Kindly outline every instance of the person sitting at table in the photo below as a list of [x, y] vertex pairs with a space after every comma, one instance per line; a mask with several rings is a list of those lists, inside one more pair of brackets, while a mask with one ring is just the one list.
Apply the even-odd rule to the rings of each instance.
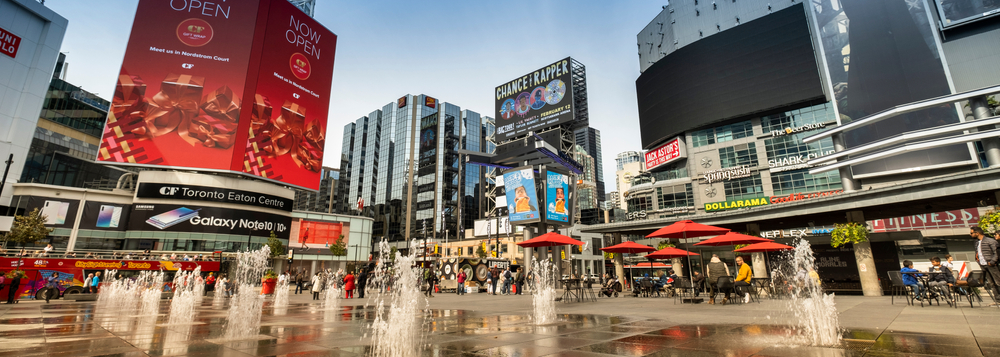
[[692, 286], [694, 292], [694, 296], [697, 297], [699, 296], [702, 289], [702, 285], [704, 284], [705, 278], [700, 271], [693, 271]]
[[957, 283], [951, 270], [947, 266], [943, 265], [939, 257], [935, 256], [930, 259], [932, 266], [928, 272], [938, 272], [941, 274], [934, 274], [929, 277], [929, 290], [942, 296], [949, 296], [948, 290]]
[[922, 296], [923, 284], [915, 278], [923, 275], [921, 274], [912, 274], [919, 272], [913, 268], [913, 263], [909, 260], [903, 260], [903, 268], [901, 268], [903, 283], [905, 286], [909, 286], [913, 291], [916, 299], [918, 300], [922, 300]]
[[672, 274], [673, 272], [671, 269], [667, 274], [663, 274], [657, 279], [653, 280], [653, 291], [656, 292], [657, 296], [660, 296], [660, 292], [659, 292], [661, 288], [665, 288], [668, 284], [668, 274]]
[[[718, 286], [718, 278], [725, 276], [729, 276], [728, 266], [720, 260], [717, 254], [713, 254], [707, 269], [707, 277], [710, 291], [709, 296], [710, 294], [709, 304], [715, 304], [715, 297], [720, 289]], [[722, 304], [728, 301], [729, 294], [728, 290]]]
[[735, 281], [734, 288], [738, 295], [743, 295], [743, 299], [744, 303], [748, 303], [750, 299], [749, 288], [750, 290], [750, 284], [752, 277], [752, 271], [749, 265], [745, 263], [743, 257], [738, 256], [735, 260], [738, 267], [738, 275]]

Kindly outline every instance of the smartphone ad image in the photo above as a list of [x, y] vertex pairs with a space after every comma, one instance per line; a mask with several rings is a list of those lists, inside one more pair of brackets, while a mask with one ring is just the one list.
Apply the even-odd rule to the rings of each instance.
[[100, 209], [96, 224], [96, 227], [103, 228], [118, 228], [120, 223], [123, 208], [119, 206], [107, 205], [102, 205]]
[[149, 218], [146, 222], [151, 225], [162, 230], [173, 226], [198, 215], [198, 210], [193, 210], [185, 207], [181, 207]]
[[54, 201], [46, 200], [41, 211], [42, 215], [46, 216], [46, 224], [51, 225], [60, 225], [65, 224], [70, 204], [69, 202]]

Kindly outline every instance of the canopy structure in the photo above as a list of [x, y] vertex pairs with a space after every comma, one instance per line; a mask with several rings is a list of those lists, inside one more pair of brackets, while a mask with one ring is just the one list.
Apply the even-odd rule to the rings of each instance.
[[752, 244], [751, 245], [735, 250], [735, 252], [742, 253], [752, 253], [765, 252], [778, 251], [791, 250], [795, 249], [794, 247], [778, 243], [770, 242], [764, 242], [760, 243]]
[[769, 242], [773, 242], [773, 240], [743, 234], [735, 232], [728, 232], [728, 233], [694, 244], [696, 246], [724, 246], [744, 244], [751, 244]]
[[572, 238], [568, 236], [562, 235], [555, 232], [550, 232], [516, 244], [519, 246], [526, 247], [547, 247], [567, 245], [576, 245], [581, 246], [585, 244], [583, 242]]

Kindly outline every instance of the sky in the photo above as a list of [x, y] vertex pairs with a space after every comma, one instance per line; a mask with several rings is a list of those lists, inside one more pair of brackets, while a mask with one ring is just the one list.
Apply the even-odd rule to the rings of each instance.
[[[635, 35], [657, 15], [666, 3], [632, 0], [600, 1], [349, 1], [317, 0], [315, 18], [338, 36], [324, 166], [339, 167], [343, 126], [407, 94], [425, 94], [493, 118], [495, 87], [570, 55], [586, 66], [589, 96], [590, 126], [601, 131], [603, 168], [607, 191], [615, 190], [615, 158], [620, 151], [641, 151], [634, 80], [640, 75]], [[67, 81], [110, 100], [131, 31], [137, 0], [103, 0], [98, 2], [74, 0], [46, 0], [45, 5], [69, 20], [69, 26], [60, 51], [67, 53], [68, 70]]]

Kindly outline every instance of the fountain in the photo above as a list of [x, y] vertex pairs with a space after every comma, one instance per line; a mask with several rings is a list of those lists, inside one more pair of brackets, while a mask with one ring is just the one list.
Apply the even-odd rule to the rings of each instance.
[[533, 313], [533, 317], [535, 324], [540, 325], [552, 323], [556, 321], [555, 306], [555, 300], [556, 296], [555, 287], [555, 267], [547, 260], [536, 260], [533, 265], [533, 289], [532, 293]]
[[275, 288], [273, 307], [277, 309], [280, 308], [285, 308], [288, 306], [289, 284], [289, 277], [283, 274], [279, 278]]
[[331, 311], [338, 310], [339, 304], [339, 298], [341, 291], [337, 277], [339, 275], [332, 275], [327, 281], [324, 298], [323, 305], [323, 310]]
[[371, 337], [375, 344], [371, 353], [372, 356], [389, 357], [418, 356], [422, 350], [421, 319], [421, 301], [426, 308], [427, 301], [420, 290], [419, 268], [415, 266], [415, 255], [403, 256], [397, 252], [394, 257], [390, 257], [390, 247], [384, 239], [380, 244], [380, 254], [372, 281], [379, 288], [372, 298], [376, 308], [376, 315], [371, 327]]
[[100, 316], [98, 322], [108, 330], [117, 331], [124, 331], [132, 328], [132, 322], [135, 317], [154, 316], [154, 321], [159, 312], [159, 302], [163, 276], [163, 272], [141, 272], [136, 278], [118, 278], [118, 270], [105, 270], [105, 281], [102, 285], [95, 308]]
[[155, 325], [155, 318], [159, 313], [159, 308], [163, 284], [163, 279], [164, 275], [162, 271], [156, 272], [142, 272], [139, 279], [141, 288], [140, 297], [140, 316], [145, 317], [153, 316], [153, 322]]
[[221, 274], [219, 278], [216, 282], [215, 287], [213, 294], [213, 306], [223, 306], [226, 298], [226, 294], [227, 284], [223, 280]]
[[841, 341], [838, 317], [833, 294], [824, 294], [819, 278], [814, 269], [815, 260], [810, 244], [804, 239], [799, 241], [794, 251], [790, 252], [789, 259], [778, 268], [773, 271], [773, 276], [780, 281], [787, 281], [791, 289], [791, 296], [788, 302], [789, 310], [793, 312], [795, 319], [799, 324], [798, 328], [800, 343], [816, 346], [837, 346]]
[[204, 289], [203, 282], [200, 278], [200, 266], [193, 271], [189, 272], [178, 272], [175, 276], [173, 283], [174, 289], [174, 295], [172, 300], [168, 322], [169, 325], [176, 325], [189, 324], [193, 321], [195, 312], [194, 308], [200, 298], [197, 293], [199, 284]]
[[268, 265], [270, 258], [270, 248], [266, 245], [256, 251], [249, 251], [237, 253], [237, 264], [231, 282], [236, 290], [231, 299], [228, 313], [227, 322], [224, 328], [223, 339], [228, 340], [235, 340], [256, 338], [259, 334], [264, 296], [257, 291], [256, 287]]

